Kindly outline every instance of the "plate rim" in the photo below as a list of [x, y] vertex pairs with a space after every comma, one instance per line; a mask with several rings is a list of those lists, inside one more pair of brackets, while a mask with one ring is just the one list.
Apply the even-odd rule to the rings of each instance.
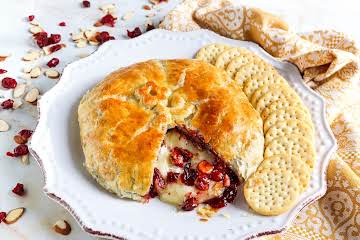
[[[228, 41], [241, 41], [223, 37], [211, 31], [202, 29], [200, 30], [189, 32], [175, 32], [159, 29], [155, 29], [134, 39], [130, 39], [109, 41], [100, 46], [97, 50], [87, 57], [67, 64], [63, 71], [63, 73], [57, 84], [43, 95], [38, 102], [38, 117], [33, 136], [42, 131], [39, 127], [40, 123], [47, 120], [47, 118], [42, 109], [46, 108], [47, 100], [53, 98], [61, 87], [65, 84], [67, 76], [75, 66], [96, 57], [97, 57], [106, 52], [111, 46], [125, 41], [129, 42], [130, 41], [137, 42], [149, 40], [153, 36], [158, 34], [179, 35], [200, 35], [204, 38], [213, 38], [222, 39]], [[322, 162], [321, 169], [321, 177], [320, 175], [321, 188], [318, 192], [313, 194], [312, 197], [301, 203], [297, 203], [289, 212], [292, 212], [283, 227], [270, 230], [270, 231], [259, 232], [255, 234], [247, 236], [245, 239], [251, 239], [257, 237], [279, 233], [287, 229], [300, 211], [308, 205], [325, 195], [327, 188], [326, 172], [331, 156], [334, 154], [337, 147], [336, 140], [331, 130], [326, 118], [326, 102], [322, 96], [308, 87], [302, 80], [301, 76], [299, 73], [300, 79], [299, 84], [306, 88], [307, 92], [320, 101], [321, 109], [320, 117], [326, 132], [331, 142], [331, 146], [327, 152]], [[124, 237], [93, 229], [85, 224], [77, 213], [75, 209], [68, 203], [49, 189], [48, 177], [48, 173], [43, 159], [39, 156], [35, 141], [31, 138], [29, 145], [30, 154], [33, 156], [40, 168], [44, 179], [44, 183], [43, 192], [51, 199], [67, 210], [74, 218], [83, 230], [89, 234], [98, 237], [103, 237], [121, 240], [125, 239]], [[242, 41], [259, 48], [260, 51], [270, 60], [280, 65], [287, 65], [299, 72], [297, 66], [287, 61], [282, 62], [272, 56], [256, 43], [247, 41]]]

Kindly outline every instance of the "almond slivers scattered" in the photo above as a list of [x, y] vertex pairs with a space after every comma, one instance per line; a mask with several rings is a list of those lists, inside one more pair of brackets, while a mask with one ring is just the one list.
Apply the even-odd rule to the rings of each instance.
[[5, 219], [4, 220], [5, 223], [8, 224], [12, 224], [19, 220], [21, 218], [25, 211], [25, 208], [21, 207], [22, 208], [18, 208], [14, 209], [7, 213], [7, 215]]
[[41, 69], [40, 67], [36, 67], [32, 69], [31, 70], [29, 73], [31, 78], [36, 78], [40, 76], [41, 74]]
[[53, 227], [54, 231], [62, 235], [69, 235], [71, 231], [71, 227], [69, 223], [67, 221], [63, 220], [58, 220], [54, 225]]
[[32, 103], [36, 101], [38, 99], [39, 95], [40, 94], [38, 89], [36, 88], [34, 88], [30, 90], [25, 96], [24, 100], [27, 102]]
[[14, 90], [13, 95], [14, 98], [18, 98], [23, 96], [25, 92], [26, 88], [26, 84], [24, 84], [20, 83], [19, 85], [18, 83]]
[[56, 79], [60, 77], [60, 73], [56, 70], [52, 69], [49, 69], [45, 71], [45, 76], [47, 76], [47, 77], [52, 79]]
[[4, 132], [8, 131], [10, 127], [8, 123], [4, 120], [1, 120], [0, 118], [0, 132]]
[[39, 59], [41, 55], [41, 52], [39, 51], [31, 51], [28, 53], [24, 56], [23, 56], [22, 60], [27, 61], [33, 61]]

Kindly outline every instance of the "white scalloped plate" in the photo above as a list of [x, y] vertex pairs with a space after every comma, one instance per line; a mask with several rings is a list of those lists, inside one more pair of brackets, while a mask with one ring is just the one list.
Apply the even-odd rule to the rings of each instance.
[[[279, 232], [285, 229], [291, 222], [299, 211], [311, 202], [323, 196], [326, 190], [326, 182], [325, 175], [330, 156], [336, 148], [336, 144], [325, 118], [325, 104], [321, 97], [304, 85], [297, 68], [293, 64], [277, 61], [257, 45], [253, 43], [228, 39], [206, 30], [186, 33], [178, 33], [161, 30], [154, 30], [135, 39], [111, 41], [104, 44], [97, 52], [86, 58], [73, 63], [66, 67], [59, 83], [39, 100], [40, 119], [30, 144], [31, 153], [37, 160], [44, 173], [45, 181], [44, 191], [52, 199], [60, 204], [70, 212], [86, 232], [101, 237], [138, 240], [143, 239], [169, 240], [192, 239], [202, 240], [219, 239], [245, 239]], [[149, 204], [143, 204], [133, 201], [120, 199], [100, 188], [87, 173], [83, 166], [84, 158], [80, 144], [77, 117], [77, 107], [80, 99], [84, 93], [111, 72], [121, 67], [149, 59], [193, 58], [194, 54], [203, 46], [215, 42], [248, 48], [274, 66], [288, 81], [301, 97], [310, 110], [316, 129], [316, 149], [318, 157], [309, 189], [301, 197], [297, 205], [287, 213], [274, 217], [267, 217], [258, 215], [251, 211], [245, 203], [241, 192], [236, 202], [220, 211], [231, 215], [230, 219], [218, 215], [205, 223], [200, 221], [195, 212], [177, 212], [175, 207], [162, 203], [157, 199], [152, 200]]]

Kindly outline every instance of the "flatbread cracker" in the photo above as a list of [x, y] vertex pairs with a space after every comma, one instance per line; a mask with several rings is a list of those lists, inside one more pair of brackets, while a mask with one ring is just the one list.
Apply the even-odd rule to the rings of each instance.
[[251, 60], [248, 64], [247, 64], [243, 66], [239, 69], [235, 75], [234, 79], [239, 85], [243, 85], [246, 79], [247, 79], [255, 75], [259, 75], [264, 73], [262, 72], [275, 72], [276, 70], [269, 64], [260, 58], [259, 58]]
[[276, 124], [277, 122], [291, 119], [294, 120], [298, 120], [303, 121], [304, 124], [306, 124], [312, 129], [311, 119], [309, 117], [301, 108], [291, 107], [289, 108], [285, 108], [277, 110], [269, 115], [264, 121], [264, 133], [266, 134], [269, 128]]
[[225, 50], [230, 48], [230, 46], [222, 44], [214, 43], [201, 48], [197, 53], [195, 57], [195, 59], [203, 60], [204, 61], [214, 65], [217, 57], [218, 57], [219, 54]]
[[303, 121], [295, 119], [287, 119], [289, 120], [278, 121], [272, 126], [269, 128], [265, 135], [265, 146], [267, 146], [270, 142], [276, 138], [281, 137], [290, 136], [288, 135], [294, 134], [302, 136], [310, 140], [314, 140], [314, 131], [308, 124], [303, 122]]
[[300, 193], [299, 181], [295, 178], [291, 172], [280, 169], [275, 169], [269, 170], [265, 169], [262, 171], [257, 172], [246, 181], [244, 187], [244, 196], [249, 206], [256, 212], [260, 214], [269, 216], [278, 215], [287, 211], [296, 203]]
[[292, 173], [294, 177], [298, 180], [300, 189], [300, 193], [306, 190], [309, 184], [312, 170], [310, 169], [308, 165], [307, 165], [301, 161], [298, 160], [295, 156], [281, 155], [275, 155], [269, 158], [265, 158], [261, 164], [258, 169], [258, 171], [263, 171], [264, 169], [268, 169], [271, 171], [278, 169], [286, 170], [287, 171]]
[[265, 85], [273, 85], [275, 86], [279, 84], [287, 84], [286, 80], [281, 77], [276, 71], [273, 71], [269, 72], [262, 72], [258, 74], [253, 75], [247, 79], [245, 81], [243, 85], [243, 90], [247, 97], [250, 99], [253, 93], [259, 88]]
[[313, 169], [316, 159], [316, 155], [313, 142], [308, 140], [308, 139], [298, 135], [293, 134], [285, 137], [280, 137], [276, 138], [272, 141], [266, 146], [264, 154], [264, 158], [268, 158], [275, 155], [292, 155], [305, 163], [312, 169]]
[[280, 99], [284, 99], [288, 100], [293, 99], [297, 101], [301, 101], [299, 97], [294, 90], [293, 91], [290, 87], [283, 84], [274, 84], [273, 88], [269, 88], [271, 89], [263, 96], [258, 100], [255, 107], [257, 111], [261, 114], [264, 109], [272, 103]]
[[255, 55], [248, 50], [244, 48], [237, 47], [233, 47], [223, 51], [221, 54], [219, 54], [215, 62], [215, 66], [222, 69], [226, 69], [226, 68], [232, 59], [239, 56], [246, 55], [244, 56], [248, 56]]
[[245, 55], [241, 55], [234, 58], [230, 61], [226, 68], [226, 72], [228, 73], [230, 77], [234, 79], [235, 77], [236, 72], [243, 66], [247, 64], [249, 64], [249, 62], [257, 58], [257, 56], [248, 54], [243, 54]]

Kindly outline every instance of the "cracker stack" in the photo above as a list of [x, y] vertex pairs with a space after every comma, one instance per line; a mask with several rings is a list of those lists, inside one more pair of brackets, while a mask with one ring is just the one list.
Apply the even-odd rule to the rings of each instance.
[[253, 106], [261, 115], [264, 125], [265, 143], [264, 160], [254, 174], [245, 182], [244, 189], [245, 198], [249, 206], [256, 212], [263, 215], [278, 215], [288, 210], [297, 202], [299, 195], [307, 189], [316, 160], [316, 155], [314, 147], [314, 129], [310, 113], [297, 94], [288, 84], [286, 80], [269, 64], [259, 57], [246, 49], [219, 44], [211, 44], [204, 47], [197, 53], [196, 58], [210, 63], [225, 70], [242, 87], [244, 92]]

